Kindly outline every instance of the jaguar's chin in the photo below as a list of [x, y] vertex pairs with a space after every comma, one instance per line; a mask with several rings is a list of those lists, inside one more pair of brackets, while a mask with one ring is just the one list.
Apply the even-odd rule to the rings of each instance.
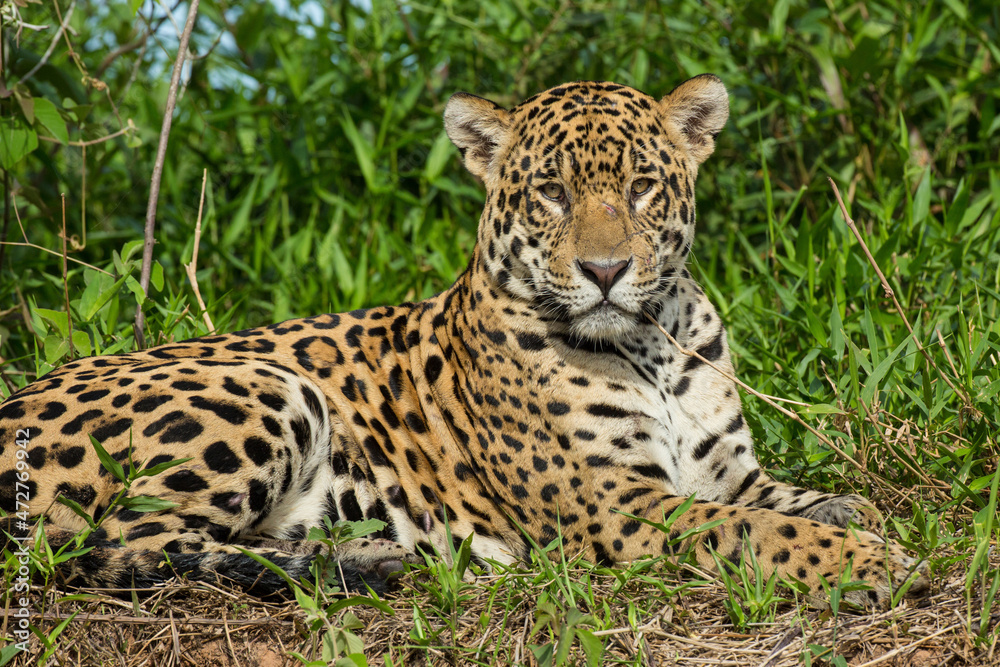
[[573, 318], [570, 324], [570, 332], [574, 337], [587, 340], [610, 342], [616, 342], [628, 337], [629, 333], [635, 331], [635, 317], [617, 306], [607, 301], [604, 302]]

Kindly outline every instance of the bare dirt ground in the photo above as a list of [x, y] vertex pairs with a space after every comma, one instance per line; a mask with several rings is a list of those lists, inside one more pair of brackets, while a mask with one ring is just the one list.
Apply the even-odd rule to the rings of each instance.
[[[726, 593], [719, 583], [653, 601], [659, 610], [630, 625], [624, 603], [612, 596], [610, 580], [606, 591], [594, 590], [620, 622], [597, 633], [605, 643], [602, 664], [675, 665], [755, 665], [775, 667], [803, 664], [809, 645], [836, 648], [811, 664], [827, 664], [839, 654], [853, 667], [880, 665], [905, 667], [1000, 665], [996, 644], [977, 646], [968, 624], [963, 569], [959, 563], [952, 572], [935, 577], [930, 594], [904, 601], [898, 609], [881, 612], [846, 612], [837, 616], [789, 603], [779, 608], [776, 620], [739, 632], [728, 619], [722, 603]], [[44, 610], [38, 602], [32, 622], [49, 636], [69, 615], [77, 614], [54, 641], [55, 648], [43, 665], [61, 665], [278, 667], [303, 664], [288, 652], [317, 657], [316, 638], [305, 626], [305, 614], [295, 602], [267, 603], [222, 587], [178, 582], [134, 603], [100, 594], [55, 602], [65, 592], [49, 589]], [[414, 609], [425, 602], [404, 579], [401, 591], [385, 599], [395, 612], [391, 615], [366, 606], [351, 607], [364, 627], [358, 630], [370, 665], [537, 664], [529, 646], [544, 640], [531, 634], [537, 610], [530, 599], [520, 598], [507, 606], [505, 623], [486, 613], [491, 587], [483, 586], [480, 594], [462, 608], [454, 635], [448, 630], [439, 635], [437, 645], [419, 646], [414, 637]], [[17, 656], [13, 665], [38, 665], [47, 647], [35, 637], [28, 653]], [[574, 645], [567, 664], [583, 664], [584, 654]]]

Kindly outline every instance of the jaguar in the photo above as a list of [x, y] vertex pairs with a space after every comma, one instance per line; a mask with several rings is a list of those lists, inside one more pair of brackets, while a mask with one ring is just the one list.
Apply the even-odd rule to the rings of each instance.
[[[908, 577], [914, 592], [927, 586], [926, 568], [880, 534], [880, 513], [863, 497], [816, 492], [777, 481], [759, 466], [738, 394], [723, 321], [685, 266], [695, 232], [695, 181], [729, 115], [728, 91], [718, 78], [706, 73], [686, 81], [659, 99], [616, 83], [580, 81], [554, 87], [508, 109], [472, 94], [456, 93], [444, 108], [444, 126], [467, 168], [485, 187], [486, 199], [469, 265], [450, 289], [424, 301], [298, 319], [223, 335], [211, 335], [125, 354], [84, 358], [65, 364], [15, 393], [0, 406], [0, 509], [15, 514], [21, 484], [52, 545], [64, 544], [88, 524], [60, 496], [104, 522], [85, 541], [90, 551], [66, 564], [64, 577], [69, 584], [125, 588], [151, 586], [181, 574], [195, 580], [225, 579], [263, 596], [288, 586], [246, 553], [256, 553], [279, 565], [295, 579], [306, 578], [324, 543], [303, 539], [326, 520], [381, 519], [384, 529], [338, 546], [332, 554], [349, 589], [382, 589], [419, 552], [444, 554], [471, 535], [472, 558], [484, 566], [525, 560], [532, 546], [561, 537], [566, 548], [604, 564], [687, 550], [704, 570], [737, 563], [752, 550], [765, 575], [799, 580], [821, 601], [823, 581], [861, 580], [869, 586], [845, 594], [861, 606], [884, 606]], [[147, 513], [113, 502], [123, 485], [102, 463], [91, 436], [118, 462], [135, 461], [146, 468], [184, 462], [136, 481], [124, 494], [168, 500], [170, 507]], [[694, 497], [667, 532], [654, 526]], [[680, 534], [710, 525], [678, 546]]]

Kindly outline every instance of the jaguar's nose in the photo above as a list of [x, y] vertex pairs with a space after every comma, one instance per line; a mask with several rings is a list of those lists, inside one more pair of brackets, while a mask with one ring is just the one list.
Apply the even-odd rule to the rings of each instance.
[[615, 262], [594, 262], [577, 260], [577, 264], [584, 276], [600, 288], [605, 299], [607, 299], [611, 288], [625, 274], [632, 263], [632, 258]]

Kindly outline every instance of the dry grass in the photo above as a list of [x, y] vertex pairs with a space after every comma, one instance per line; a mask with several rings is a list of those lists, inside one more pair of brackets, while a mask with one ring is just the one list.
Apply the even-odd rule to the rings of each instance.
[[[904, 601], [897, 609], [881, 612], [831, 614], [784, 602], [774, 623], [758, 624], [741, 633], [729, 622], [722, 604], [726, 591], [716, 581], [668, 597], [629, 583], [614, 594], [614, 577], [593, 577], [594, 599], [606, 604], [611, 616], [597, 634], [605, 642], [604, 664], [670, 665], [763, 665], [777, 667], [800, 664], [808, 645], [832, 647], [853, 666], [1000, 665], [994, 646], [977, 648], [969, 631], [964, 590], [965, 563], [957, 563], [946, 573], [934, 579], [930, 595]], [[48, 664], [69, 665], [172, 666], [177, 665], [276, 666], [300, 664], [288, 651], [312, 655], [313, 638], [305, 628], [303, 612], [295, 602], [267, 603], [222, 587], [178, 582], [142, 600], [136, 609], [132, 603], [94, 592], [85, 600], [56, 601], [63, 593], [49, 589], [43, 615], [38, 603], [32, 621], [46, 635], [71, 614], [77, 614], [57, 640], [58, 646]], [[528, 646], [541, 640], [531, 634], [538, 609], [522, 587], [501, 606], [506, 593], [496, 577], [484, 577], [472, 600], [462, 608], [454, 638], [446, 629], [449, 645], [416, 647], [412, 638], [415, 608], [427, 610], [432, 602], [414, 588], [412, 573], [403, 579], [401, 591], [386, 600], [395, 612], [391, 615], [361, 605], [351, 608], [365, 626], [360, 633], [370, 665], [383, 664], [387, 653], [395, 664], [537, 664]], [[16, 658], [13, 665], [37, 664], [45, 648], [33, 639], [31, 651]], [[652, 612], [628, 621], [629, 602], [640, 600]], [[572, 665], [584, 660], [576, 646], [569, 656]]]

